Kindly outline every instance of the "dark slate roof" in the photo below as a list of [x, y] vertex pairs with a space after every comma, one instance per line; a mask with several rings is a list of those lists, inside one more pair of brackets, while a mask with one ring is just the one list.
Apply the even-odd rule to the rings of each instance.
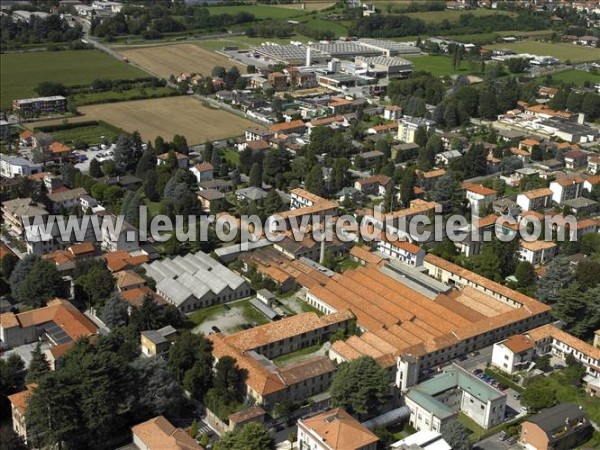
[[539, 414], [529, 419], [528, 421], [537, 425], [548, 434], [560, 427], [564, 426], [567, 418], [572, 423], [586, 417], [585, 412], [575, 404], [571, 403], [561, 403], [553, 407], [542, 410]]

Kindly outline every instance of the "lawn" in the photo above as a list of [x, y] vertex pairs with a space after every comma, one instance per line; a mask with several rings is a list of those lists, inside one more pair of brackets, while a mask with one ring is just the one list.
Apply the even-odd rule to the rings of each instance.
[[492, 49], [502, 49], [511, 50], [520, 53], [527, 53], [542, 56], [553, 56], [564, 62], [569, 59], [572, 63], [577, 63], [600, 60], [600, 53], [597, 48], [587, 47], [564, 43], [539, 42], [532, 40], [528, 40], [512, 43], [508, 43], [494, 44], [486, 47]]
[[[316, 18], [311, 18], [305, 21], [301, 20], [302, 23], [309, 28], [314, 29], [321, 31], [330, 31], [334, 32], [337, 37], [344, 37], [348, 35], [348, 28], [343, 24], [339, 22], [334, 22], [320, 19]], [[296, 40], [295, 36], [293, 40]]]
[[582, 85], [587, 81], [593, 84], [600, 83], [600, 73], [593, 74], [589, 72], [578, 70], [571, 70], [563, 72], [558, 73], [551, 75], [554, 80], [562, 81], [568, 83], [573, 83], [578, 85]]
[[99, 120], [96, 125], [89, 125], [63, 130], [53, 131], [51, 134], [54, 140], [67, 144], [72, 144], [76, 142], [84, 142], [92, 145], [100, 143], [105, 139], [106, 140], [111, 141], [121, 133], [120, 129], [107, 123]]
[[222, 157], [226, 160], [228, 164], [232, 166], [236, 166], [239, 164], [240, 160], [240, 155], [238, 152], [231, 148], [226, 148], [222, 150]]
[[415, 71], [425, 71], [430, 72], [435, 76], [446, 76], [459, 73], [465, 75], [479, 72], [479, 67], [469, 67], [469, 63], [466, 61], [462, 61], [460, 68], [454, 69], [452, 65], [452, 61], [450, 57], [442, 55], [405, 55], [404, 57], [413, 62]]
[[225, 311], [222, 304], [218, 304], [210, 307], [200, 309], [195, 311], [188, 315], [189, 320], [191, 320], [196, 326], [213, 317], [220, 314], [224, 314]]
[[245, 12], [253, 14], [256, 19], [271, 19], [288, 20], [286, 19], [301, 17], [309, 14], [308, 12], [275, 6], [259, 5], [237, 5], [233, 6], [210, 6], [208, 9], [211, 15], [226, 14], [234, 15], [240, 12]]
[[312, 306], [306, 302], [305, 301], [301, 301], [301, 308], [304, 313], [309, 312], [315, 312], [318, 316], [322, 316], [323, 314], [323, 312]]
[[125, 90], [119, 92], [115, 91], [84, 93], [76, 94], [72, 96], [72, 103], [78, 106], [81, 106], [94, 104], [143, 99], [154, 98], [160, 98], [168, 96], [178, 95], [177, 91], [168, 87], [155, 87], [153, 88], [137, 88]]
[[148, 76], [144, 72], [136, 68], [96, 50], [82, 50], [78, 51], [38, 52], [15, 54], [0, 54], [0, 108], [9, 108], [13, 99], [34, 97], [37, 95], [34, 90], [42, 81], [52, 81], [70, 85], [90, 84], [94, 79], [132, 79]]
[[243, 301], [235, 303], [231, 305], [234, 308], [242, 308], [244, 319], [251, 323], [256, 323], [261, 326], [270, 322], [266, 317], [253, 306], [250, 304], [249, 300], [243, 300]]

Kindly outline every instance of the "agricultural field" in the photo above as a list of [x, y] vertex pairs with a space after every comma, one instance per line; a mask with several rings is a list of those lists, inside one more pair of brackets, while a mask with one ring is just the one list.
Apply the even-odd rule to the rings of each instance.
[[578, 70], [571, 70], [563, 72], [557, 73], [552, 75], [553, 80], [559, 80], [568, 83], [573, 83], [579, 85], [583, 85], [586, 81], [593, 84], [600, 83], [600, 74], [597, 73], [595, 74], [589, 72]]
[[77, 106], [82, 106], [101, 103], [113, 103], [113, 102], [165, 97], [179, 95], [179, 94], [176, 90], [169, 87], [149, 87], [145, 88], [137, 88], [119, 91], [93, 92], [80, 93], [70, 96], [71, 103]]
[[37, 52], [14, 54], [0, 54], [0, 108], [9, 108], [13, 99], [35, 97], [36, 95], [34, 90], [42, 81], [52, 81], [62, 83], [66, 85], [90, 84], [94, 79], [131, 79], [148, 76], [144, 72], [136, 68], [96, 50], [81, 50], [77, 51]]
[[[113, 141], [122, 131], [118, 128], [99, 120], [96, 124], [92, 124], [63, 130], [49, 132], [54, 140], [70, 145], [78, 143], [97, 144], [103, 141]], [[40, 123], [31, 123], [33, 124], [28, 124], [30, 129], [34, 130], [41, 125]]]
[[336, 2], [318, 0], [312, 1], [308, 0], [303, 3], [295, 3], [283, 4], [279, 7], [290, 9], [301, 10], [304, 4], [306, 11], [318, 11], [334, 6]]
[[[501, 14], [508, 15], [514, 15], [513, 13], [506, 11], [479, 9], [475, 10], [463, 11], [454, 10], [432, 11], [409, 13], [405, 14], [408, 16], [416, 19], [420, 19], [427, 23], [437, 24], [447, 20], [451, 22], [457, 22], [462, 14], [472, 14], [477, 17], [481, 17]], [[381, 10], [385, 13], [385, 8]]]
[[[79, 112], [84, 115], [67, 120], [70, 122], [100, 120], [117, 125], [127, 132], [139, 131], [144, 141], [153, 140], [159, 135], [169, 142], [176, 133], [185, 136], [189, 144], [199, 144], [207, 141], [242, 135], [245, 128], [254, 123], [225, 111], [206, 107], [196, 98], [185, 96], [146, 100], [86, 106], [79, 108]], [[41, 126], [62, 123], [62, 119], [53, 121], [36, 122], [35, 126]]]
[[577, 63], [600, 60], [600, 52], [597, 48], [578, 46], [572, 44], [562, 43], [539, 42], [537, 41], [529, 40], [520, 42], [495, 44], [487, 46], [485, 48], [496, 49], [502, 49], [511, 50], [520, 53], [526, 53], [535, 54], [541, 56], [553, 56], [564, 62], [569, 59], [572, 63]]
[[245, 12], [253, 14], [256, 19], [264, 19], [287, 20], [293, 18], [297, 18], [308, 14], [307, 12], [299, 10], [276, 6], [262, 5], [237, 5], [235, 6], [211, 6], [207, 7], [211, 15], [226, 14], [233, 15], [240, 12]]
[[226, 57], [192, 44], [176, 44], [170, 45], [143, 47], [135, 49], [124, 50], [119, 53], [128, 58], [131, 62], [160, 77], [167, 78], [172, 74], [178, 75], [184, 72], [195, 73], [210, 74], [214, 66], [221, 66], [228, 68], [237, 64]]
[[251, 47], [261, 45], [262, 43], [269, 42], [284, 45], [289, 44], [291, 40], [304, 42], [308, 41], [307, 37], [296, 35], [289, 38], [271, 38], [257, 37], [237, 36], [233, 36], [230, 38], [224, 38], [212, 40], [199, 40], [193, 41], [193, 44], [205, 49], [213, 51], [221, 50], [226, 46], [236, 46], [241, 49], [247, 49]]

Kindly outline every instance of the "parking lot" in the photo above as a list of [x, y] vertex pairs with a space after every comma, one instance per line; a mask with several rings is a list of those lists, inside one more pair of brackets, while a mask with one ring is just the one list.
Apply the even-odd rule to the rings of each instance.
[[74, 155], [80, 157], [80, 162], [74, 165], [79, 169], [83, 173], [89, 172], [89, 165], [92, 159], [97, 159], [101, 163], [108, 160], [112, 160], [114, 157], [114, 144], [113, 146], [104, 148], [96, 147], [91, 147], [85, 150], [78, 150], [74, 151]]

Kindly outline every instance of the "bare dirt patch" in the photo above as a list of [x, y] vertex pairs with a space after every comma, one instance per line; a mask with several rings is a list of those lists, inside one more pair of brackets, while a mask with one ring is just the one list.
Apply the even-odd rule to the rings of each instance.
[[119, 52], [124, 56], [132, 63], [157, 75], [163, 78], [167, 78], [173, 74], [177, 76], [182, 73], [199, 73], [209, 76], [214, 66], [222, 66], [228, 69], [234, 65], [238, 65], [224, 56], [192, 44], [176, 44], [175, 45], [153, 46], [126, 50]]
[[[183, 96], [166, 98], [84, 106], [78, 109], [84, 116], [68, 119], [68, 122], [77, 122], [93, 120], [103, 120], [129, 132], [139, 131], [144, 141], [153, 140], [158, 136], [162, 136], [166, 140], [171, 140], [175, 134], [184, 135], [190, 144], [198, 144], [206, 141], [233, 137], [241, 135], [246, 127], [251, 126], [253, 122], [225, 111], [206, 107], [197, 99], [192, 97]], [[31, 125], [36, 127], [62, 123], [63, 119], [49, 121], [37, 122]]]

